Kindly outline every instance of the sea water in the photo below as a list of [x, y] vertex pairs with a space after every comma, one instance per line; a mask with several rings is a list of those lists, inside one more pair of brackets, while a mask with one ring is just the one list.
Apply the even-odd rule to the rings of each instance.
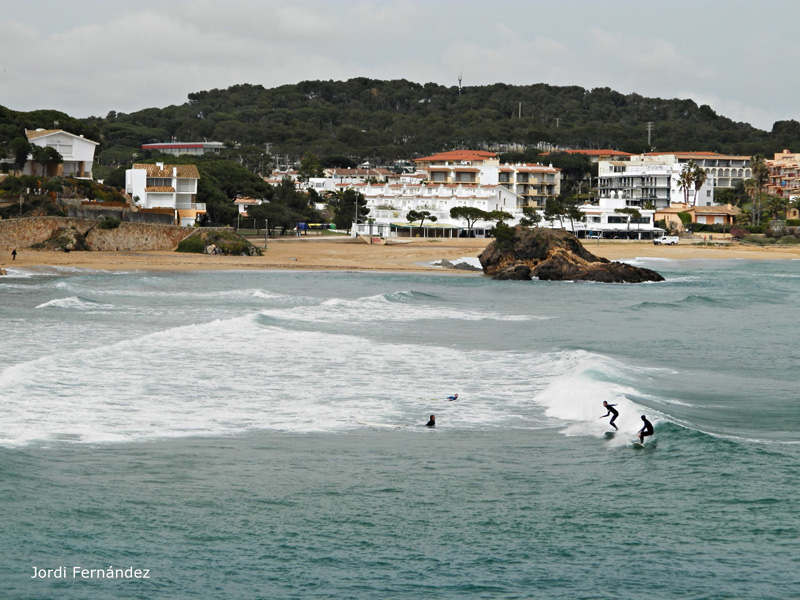
[[[408, 598], [800, 598], [800, 410], [797, 385], [800, 261], [680, 261], [636, 259], [667, 277], [663, 283], [630, 285], [554, 282], [497, 282], [478, 275], [271, 271], [158, 273], [67, 269], [11, 270], [0, 281], [0, 598]], [[642, 449], [632, 444], [644, 413], [656, 425]], [[617, 405], [619, 431], [611, 436], [603, 400]], [[435, 430], [423, 425], [435, 413]]]

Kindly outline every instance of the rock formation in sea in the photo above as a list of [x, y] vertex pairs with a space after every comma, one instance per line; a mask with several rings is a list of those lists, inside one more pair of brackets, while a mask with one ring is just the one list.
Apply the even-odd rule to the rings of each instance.
[[541, 280], [595, 281], [609, 283], [635, 283], [665, 280], [655, 271], [597, 257], [587, 250], [573, 234], [562, 230], [539, 228], [518, 228], [498, 227], [497, 236], [478, 257], [486, 275], [505, 280], [529, 280], [535, 277]]

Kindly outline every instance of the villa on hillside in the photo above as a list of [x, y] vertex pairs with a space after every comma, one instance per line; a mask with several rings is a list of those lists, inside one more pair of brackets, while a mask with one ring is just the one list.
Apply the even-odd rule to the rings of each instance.
[[173, 214], [176, 224], [183, 226], [193, 226], [206, 212], [205, 203], [196, 203], [197, 186], [200, 175], [195, 165], [170, 165], [162, 163], [155, 164], [134, 164], [131, 169], [126, 170], [126, 191], [141, 210]]
[[[50, 177], [57, 176], [73, 177], [81, 179], [92, 179], [92, 170], [95, 150], [99, 143], [88, 139], [80, 135], [76, 135], [60, 129], [46, 130], [42, 129], [26, 130], [26, 135], [30, 144], [42, 147], [52, 147], [63, 157], [63, 163], [49, 166], [46, 176]], [[40, 175], [42, 167], [33, 160], [33, 156], [31, 154], [21, 172], [27, 175]]]

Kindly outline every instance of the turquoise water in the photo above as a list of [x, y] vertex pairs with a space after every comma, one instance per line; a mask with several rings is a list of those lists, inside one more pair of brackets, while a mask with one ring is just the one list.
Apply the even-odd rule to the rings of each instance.
[[[263, 272], [155, 273], [64, 270], [19, 271], [0, 279], [0, 410], [0, 586], [2, 598], [800, 598], [800, 502], [797, 497], [800, 416], [796, 382], [798, 351], [794, 314], [800, 298], [800, 261], [638, 261], [664, 274], [666, 283], [636, 285], [500, 282], [469, 275]], [[631, 444], [643, 413], [655, 423], [655, 435], [640, 449]], [[602, 400], [618, 404], [620, 433], [609, 437]], [[59, 569], [66, 575], [32, 578], [35, 569]], [[107, 568], [121, 569], [119, 578], [99, 578]], [[436, 430], [422, 426], [435, 413]]]

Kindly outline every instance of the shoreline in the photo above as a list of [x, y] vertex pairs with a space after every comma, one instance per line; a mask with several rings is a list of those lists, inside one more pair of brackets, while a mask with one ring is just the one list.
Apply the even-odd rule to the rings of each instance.
[[[465, 257], [477, 257], [491, 240], [447, 238], [401, 241], [370, 245], [350, 238], [341, 239], [310, 236], [306, 238], [269, 239], [264, 256], [231, 256], [179, 253], [172, 251], [76, 251], [67, 253], [54, 251], [19, 249], [15, 261], [7, 251], [0, 259], [0, 268], [68, 267], [110, 271], [131, 270], [157, 271], [232, 270], [283, 270], [427, 272], [468, 275], [480, 272], [445, 269], [427, 264], [442, 260], [456, 261]], [[593, 254], [614, 261], [646, 258], [684, 260], [701, 259], [800, 260], [800, 246], [761, 247], [741, 246], [737, 244], [714, 246], [680, 244], [676, 246], [656, 246], [647, 241], [590, 241], [583, 244]], [[250, 241], [263, 248], [263, 239]]]

